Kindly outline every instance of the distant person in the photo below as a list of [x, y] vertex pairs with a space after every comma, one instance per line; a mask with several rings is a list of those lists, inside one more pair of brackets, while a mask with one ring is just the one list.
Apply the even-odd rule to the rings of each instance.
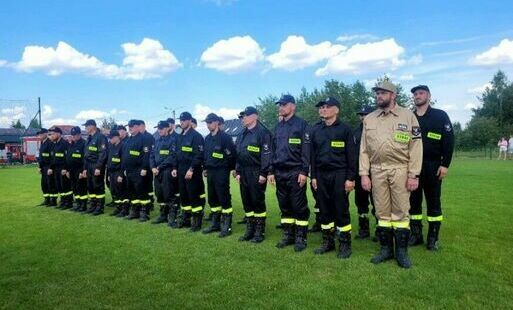
[[498, 160], [500, 160], [502, 156], [505, 161], [507, 158], [508, 142], [505, 137], [502, 137], [501, 140], [499, 140], [498, 144], [497, 144], [499, 148], [499, 153]]
[[509, 136], [511, 137], [510, 138], [508, 142], [508, 152], [510, 159], [513, 158], [513, 134]]

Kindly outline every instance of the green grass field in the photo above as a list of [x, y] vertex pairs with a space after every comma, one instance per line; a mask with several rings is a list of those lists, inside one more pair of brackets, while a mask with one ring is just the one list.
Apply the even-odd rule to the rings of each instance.
[[[379, 246], [371, 241], [353, 241], [353, 256], [348, 260], [338, 260], [334, 253], [318, 257], [312, 253], [321, 240], [319, 234], [310, 234], [308, 250], [298, 254], [291, 247], [280, 251], [275, 246], [281, 232], [273, 227], [280, 221], [273, 189], [267, 190], [268, 218], [267, 241], [259, 245], [236, 241], [245, 227], [234, 224], [234, 235], [224, 239], [183, 230], [170, 230], [166, 225], [158, 226], [105, 216], [95, 217], [43, 207], [35, 207], [41, 200], [38, 175], [34, 167], [0, 169], [0, 305], [1, 309], [110, 308], [182, 308], [193, 309], [216, 308], [317, 309], [336, 308], [511, 308], [513, 292], [513, 162], [469, 159], [456, 159], [443, 188], [444, 222], [441, 235], [442, 250], [437, 253], [428, 252], [423, 246], [409, 249], [414, 266], [409, 270], [399, 269], [394, 261], [375, 266], [368, 262]], [[238, 187], [232, 186], [235, 220], [242, 216]], [[353, 228], [357, 227], [356, 210], [352, 204]]]

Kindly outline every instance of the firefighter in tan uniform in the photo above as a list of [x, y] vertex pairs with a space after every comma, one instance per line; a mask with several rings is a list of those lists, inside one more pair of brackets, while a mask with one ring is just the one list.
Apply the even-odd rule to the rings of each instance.
[[407, 253], [408, 240], [410, 232], [409, 227], [410, 192], [415, 190], [418, 186], [418, 177], [420, 173], [422, 164], [422, 144], [420, 127], [415, 116], [411, 111], [396, 104], [396, 87], [390, 81], [384, 81], [377, 84], [373, 89], [376, 95], [377, 109], [365, 118], [363, 124], [363, 131], [360, 149], [359, 172], [363, 189], [372, 192], [378, 220], [377, 234], [381, 247], [380, 252], [370, 260], [375, 264], [394, 258], [394, 239], [395, 241], [395, 257], [399, 266], [407, 269], [412, 265]]

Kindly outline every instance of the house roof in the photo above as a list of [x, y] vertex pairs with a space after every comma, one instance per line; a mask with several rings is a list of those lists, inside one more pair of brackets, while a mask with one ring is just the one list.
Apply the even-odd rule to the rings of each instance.
[[241, 121], [238, 119], [232, 119], [230, 120], [226, 120], [224, 126], [224, 132], [229, 135], [232, 136], [237, 136], [242, 132], [243, 128]]
[[40, 129], [30, 128], [26, 129], [12, 128], [0, 128], [0, 140], [5, 142], [8, 143], [21, 143], [21, 138], [23, 137], [30, 136], [34, 136], [37, 132]]

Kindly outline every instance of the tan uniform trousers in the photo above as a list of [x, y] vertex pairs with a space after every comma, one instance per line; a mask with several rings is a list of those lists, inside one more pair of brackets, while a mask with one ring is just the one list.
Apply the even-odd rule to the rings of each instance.
[[376, 215], [378, 219], [378, 226], [384, 227], [405, 228], [409, 228], [409, 217], [410, 201], [409, 203], [410, 193], [406, 187], [408, 175], [408, 168], [383, 169], [371, 167], [371, 171], [372, 193], [376, 211]]

